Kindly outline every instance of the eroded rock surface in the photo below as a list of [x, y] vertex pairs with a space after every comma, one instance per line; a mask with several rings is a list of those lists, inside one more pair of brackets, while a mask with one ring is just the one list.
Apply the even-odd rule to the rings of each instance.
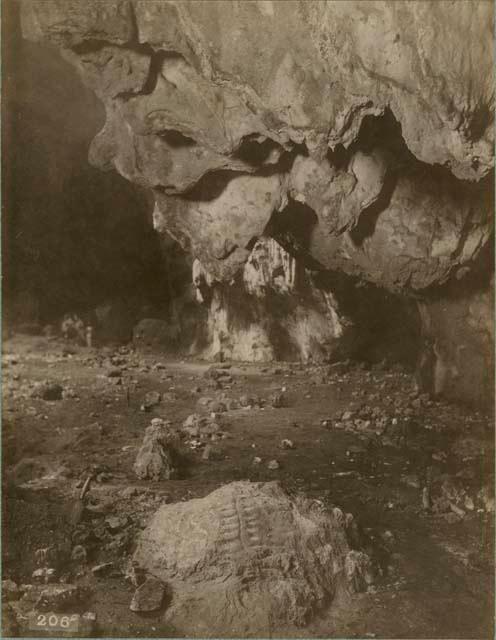
[[353, 331], [353, 322], [340, 312], [338, 304], [331, 292], [314, 286], [311, 273], [306, 271], [302, 263], [294, 258], [272, 239], [264, 237], [255, 244], [240, 276], [231, 283], [216, 282], [197, 259], [193, 265], [193, 280], [199, 301], [207, 306], [209, 310], [207, 348], [204, 355], [213, 358], [253, 361], [267, 361], [288, 359], [319, 360], [342, 356], [348, 353]]
[[[90, 147], [90, 161], [105, 170], [113, 168], [130, 181], [152, 190], [155, 197], [154, 223], [157, 230], [169, 233], [187, 249], [213, 279], [227, 283], [244, 281], [258, 239], [269, 236], [309, 269], [339, 271], [393, 291], [421, 297], [433, 287], [447, 284], [474, 268], [492, 238], [494, 145], [493, 6], [488, 1], [450, 2], [300, 1], [206, 2], [127, 0], [89, 1], [48, 0], [42, 3], [23, 0], [23, 31], [27, 38], [56, 44], [105, 105], [106, 122]], [[216, 287], [210, 304], [214, 330], [219, 335], [237, 324], [230, 307], [243, 307], [233, 290]], [[255, 342], [261, 360], [275, 355], [263, 327], [256, 329], [247, 312], [238, 333], [252, 356]], [[314, 317], [311, 330], [324, 340], [338, 331], [334, 325], [322, 329]], [[246, 349], [241, 348], [230, 357], [246, 358]]]
[[178, 473], [177, 462], [177, 454], [176, 450], [178, 443], [178, 438], [170, 429], [170, 425], [160, 419], [155, 418], [145, 432], [143, 442], [138, 452], [134, 466], [134, 470], [138, 478], [152, 480], [156, 482], [162, 480], [167, 480], [177, 477]]
[[[388, 287], [421, 289], [446, 279], [452, 271], [474, 259], [489, 236], [492, 225], [487, 183], [467, 184], [487, 176], [493, 165], [492, 4], [485, 2], [459, 3], [455, 12], [450, 2], [272, 2], [268, 0], [247, 3], [114, 0], [105, 3], [52, 0], [42, 3], [24, 2], [24, 30], [27, 37], [57, 43], [105, 104], [106, 123], [89, 152], [93, 162], [104, 168], [114, 167], [127, 179], [155, 190], [158, 224], [188, 246], [214, 276], [228, 280], [241, 270], [249, 255], [253, 238], [260, 237], [274, 212], [285, 212], [289, 197], [310, 207], [314, 220], [299, 220], [306, 231], [296, 235], [297, 243], [326, 268], [341, 268]], [[396, 147], [380, 131], [384, 117], [397, 124]], [[440, 166], [435, 172], [425, 171], [426, 164]], [[369, 127], [380, 132], [374, 138], [366, 134]]]
[[419, 302], [419, 306], [424, 338], [424, 348], [421, 355], [418, 374], [421, 389], [436, 397], [442, 396], [486, 406], [492, 407], [494, 386], [494, 276], [489, 287], [471, 292], [460, 291], [458, 296], [446, 296]]
[[318, 611], [330, 603], [339, 585], [361, 583], [361, 575], [366, 571], [366, 558], [351, 552], [346, 539], [346, 517], [338, 508], [329, 513], [319, 503], [306, 499], [291, 499], [276, 482], [265, 483], [233, 482], [203, 498], [161, 507], [139, 540], [134, 560], [140, 567], [169, 585], [172, 591], [172, 601], [166, 615], [175, 627], [186, 633], [254, 635], [289, 625], [303, 625]]

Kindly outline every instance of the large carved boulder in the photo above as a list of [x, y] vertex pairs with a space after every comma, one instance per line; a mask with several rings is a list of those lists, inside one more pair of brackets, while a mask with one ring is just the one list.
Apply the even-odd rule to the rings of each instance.
[[228, 484], [203, 498], [161, 507], [141, 536], [133, 560], [142, 569], [168, 584], [173, 597], [165, 616], [180, 632], [194, 635], [251, 636], [259, 634], [266, 636], [274, 629], [306, 624], [315, 613], [329, 605], [339, 588], [363, 589], [373, 580], [368, 557], [361, 552], [351, 551], [346, 539], [346, 528], [352, 518], [343, 514], [338, 508], [328, 512], [319, 502], [306, 499], [292, 499], [275, 483], [253, 483], [245, 481]]

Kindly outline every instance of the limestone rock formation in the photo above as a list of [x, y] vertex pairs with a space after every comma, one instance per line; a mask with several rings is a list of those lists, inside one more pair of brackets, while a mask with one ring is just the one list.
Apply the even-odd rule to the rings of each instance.
[[458, 295], [444, 295], [439, 298], [419, 301], [420, 314], [424, 338], [424, 347], [421, 357], [419, 376], [420, 388], [436, 397], [442, 396], [492, 408], [495, 379], [494, 366], [494, 275], [489, 287], [471, 292], [459, 287]]
[[339, 587], [360, 585], [364, 574], [370, 579], [365, 556], [358, 558], [356, 552], [350, 550], [346, 537], [346, 516], [338, 509], [328, 511], [315, 501], [304, 499], [292, 499], [275, 483], [252, 483], [245, 481], [226, 485], [203, 498], [161, 507], [141, 536], [133, 560], [140, 568], [169, 585], [173, 598], [165, 616], [179, 631], [189, 634], [214, 636], [219, 633], [224, 636], [268, 635], [271, 630], [293, 625], [303, 625], [317, 612], [330, 604]]
[[[247, 3], [114, 0], [105, 3], [51, 0], [41, 3], [25, 1], [24, 30], [27, 37], [57, 43], [105, 104], [106, 124], [91, 146], [91, 160], [104, 168], [113, 167], [130, 180], [154, 190], [162, 226], [187, 245], [215, 277], [231, 278], [246, 263], [253, 238], [260, 237], [274, 212], [284, 212], [289, 196], [310, 206], [314, 220], [300, 221], [307, 229], [305, 250], [324, 266], [352, 271], [389, 287], [420, 289], [445, 279], [456, 268], [471, 261], [488, 238], [492, 225], [486, 188], [459, 181], [481, 180], [493, 167], [492, 5], [485, 2], [460, 3], [455, 11], [450, 2], [272, 2], [268, 0]], [[388, 117], [398, 124], [397, 140], [404, 141], [405, 150], [390, 148], [386, 139], [368, 137], [363, 129], [376, 128]], [[425, 163], [442, 167], [426, 172]]]
[[[23, 0], [23, 27], [26, 38], [56, 44], [105, 105], [106, 123], [91, 145], [90, 161], [105, 170], [113, 168], [130, 181], [152, 190], [155, 198], [154, 227], [178, 240], [216, 281], [228, 282], [244, 279], [256, 241], [269, 236], [313, 271], [338, 271], [396, 292], [423, 298], [430, 289], [453, 281], [475, 268], [493, 234], [494, 98], [492, 4], [482, 0], [454, 3], [443, 0], [419, 2], [260, 0], [249, 2], [146, 0], [47, 0], [42, 3]], [[212, 294], [214, 324], [231, 326], [229, 307], [241, 305], [232, 288], [227, 293], [217, 286]], [[262, 333], [248, 335], [245, 342], [259, 344], [260, 360], [273, 355]]]
[[199, 301], [207, 305], [209, 313], [206, 357], [251, 361], [270, 361], [276, 359], [326, 360], [348, 355], [353, 331], [352, 321], [340, 312], [338, 304], [331, 292], [314, 286], [311, 274], [273, 239], [263, 238], [256, 242], [244, 267], [242, 276], [235, 278], [232, 283], [218, 283], [197, 259], [193, 265], [193, 280]]

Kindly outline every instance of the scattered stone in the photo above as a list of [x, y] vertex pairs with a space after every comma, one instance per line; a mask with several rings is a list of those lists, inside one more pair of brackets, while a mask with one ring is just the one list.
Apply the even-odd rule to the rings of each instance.
[[71, 557], [73, 561], [83, 564], [86, 563], [87, 559], [87, 552], [85, 547], [81, 545], [77, 545], [75, 546], [74, 546], [71, 553]]
[[219, 414], [224, 412], [228, 410], [226, 406], [223, 402], [219, 401], [213, 401], [210, 405], [209, 407], [211, 411], [215, 413], [219, 413]]
[[156, 406], [160, 403], [161, 399], [160, 393], [155, 391], [151, 391], [146, 394], [143, 405], [145, 410], [149, 410]]
[[176, 463], [176, 448], [178, 444], [178, 440], [176, 435], [170, 431], [170, 423], [160, 422], [153, 423], [146, 429], [143, 443], [138, 453], [134, 466], [134, 470], [137, 476], [142, 480], [147, 479], [154, 481], [158, 481], [162, 479], [170, 479], [177, 477], [178, 471]]
[[240, 406], [245, 408], [249, 407], [260, 406], [260, 400], [259, 398], [255, 396], [251, 396], [244, 394], [240, 396], [239, 401]]
[[184, 422], [181, 429], [182, 432], [191, 438], [198, 438], [204, 436], [212, 436], [213, 434], [217, 434], [221, 432], [221, 427], [216, 420], [217, 414], [212, 413], [212, 417], [208, 418], [199, 414], [191, 414]]
[[109, 378], [118, 378], [122, 377], [122, 370], [119, 368], [111, 368], [107, 370], [106, 375]]
[[491, 513], [495, 513], [495, 501], [494, 492], [487, 484], [478, 492], [478, 498], [482, 504], [486, 512]]
[[16, 601], [22, 596], [23, 592], [19, 587], [16, 582], [8, 579], [2, 581], [2, 602]]
[[129, 499], [138, 495], [139, 494], [139, 490], [135, 487], [127, 487], [121, 491], [119, 495], [123, 498], [125, 499]]
[[38, 599], [35, 605], [37, 609], [55, 611], [69, 611], [75, 607], [79, 607], [87, 601], [92, 592], [87, 588], [69, 584], [58, 584], [48, 586], [42, 590]]
[[108, 528], [111, 532], [116, 532], [124, 528], [128, 523], [128, 518], [125, 516], [121, 517], [115, 516], [110, 516], [105, 518], [105, 522]]
[[284, 392], [279, 392], [281, 393], [276, 393], [271, 396], [270, 401], [272, 407], [277, 408], [281, 408], [285, 406], [286, 406], [286, 398]]
[[57, 577], [55, 568], [49, 567], [42, 567], [35, 570], [32, 574], [32, 578], [35, 583], [42, 584], [46, 584], [53, 583]]
[[401, 482], [406, 485], [416, 489], [420, 489], [421, 488], [421, 484], [420, 480], [418, 476], [414, 474], [409, 474], [411, 475], [406, 475], [401, 477]]
[[97, 475], [95, 479], [97, 483], [104, 483], [108, 482], [112, 480], [113, 476], [111, 473], [106, 472], [102, 472]]
[[94, 575], [98, 577], [108, 574], [114, 567], [114, 563], [112, 562], [108, 562], [93, 566], [91, 570], [93, 574]]
[[267, 465], [268, 469], [272, 470], [276, 470], [280, 468], [280, 465], [278, 461], [274, 459], [270, 461], [269, 461]]
[[362, 592], [366, 590], [368, 586], [372, 584], [374, 579], [371, 563], [369, 556], [362, 552], [355, 550], [350, 550], [345, 559], [345, 575], [353, 591], [358, 592]]
[[336, 375], [338, 376], [346, 374], [350, 369], [351, 363], [348, 361], [343, 361], [341, 362], [337, 362], [329, 365], [326, 372], [328, 376]]
[[159, 610], [161, 608], [165, 594], [165, 585], [159, 580], [152, 577], [148, 577], [143, 584], [136, 589], [130, 605], [130, 610], [134, 612], [141, 613], [151, 612]]
[[46, 401], [57, 401], [62, 399], [63, 395], [63, 387], [57, 383], [53, 383], [45, 382], [37, 385], [33, 391], [31, 395], [34, 398], [40, 398]]
[[207, 421], [205, 417], [198, 414], [190, 414], [183, 423], [182, 428], [182, 432], [192, 437], [199, 437], [201, 429], [206, 423]]

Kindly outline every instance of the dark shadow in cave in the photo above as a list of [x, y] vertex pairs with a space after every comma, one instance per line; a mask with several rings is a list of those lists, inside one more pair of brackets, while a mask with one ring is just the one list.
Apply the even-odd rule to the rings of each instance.
[[253, 166], [258, 166], [263, 165], [269, 156], [274, 150], [281, 149], [280, 145], [269, 137], [259, 142], [260, 136], [256, 134], [252, 134], [243, 138], [240, 145], [233, 155], [233, 157]]
[[196, 145], [197, 143], [194, 139], [185, 135], [179, 131], [171, 129], [163, 129], [157, 136], [162, 139], [166, 142], [169, 147], [174, 148], [178, 148], [191, 147]]
[[289, 197], [288, 203], [284, 209], [280, 211], [274, 211], [264, 231], [264, 235], [270, 237], [277, 241], [285, 250], [296, 258], [303, 260], [306, 267], [310, 269], [320, 270], [323, 267], [310, 255], [309, 250], [310, 242], [315, 228], [318, 223], [318, 217], [312, 208]]
[[313, 274], [313, 282], [320, 290], [332, 292], [338, 303], [339, 313], [353, 320], [355, 327], [353, 343], [346, 345], [346, 350], [358, 361], [371, 364], [386, 361], [390, 364], [399, 363], [412, 370], [415, 368], [422, 344], [420, 316], [415, 301], [411, 298], [391, 293], [379, 287], [343, 273], [332, 271], [321, 271]]

